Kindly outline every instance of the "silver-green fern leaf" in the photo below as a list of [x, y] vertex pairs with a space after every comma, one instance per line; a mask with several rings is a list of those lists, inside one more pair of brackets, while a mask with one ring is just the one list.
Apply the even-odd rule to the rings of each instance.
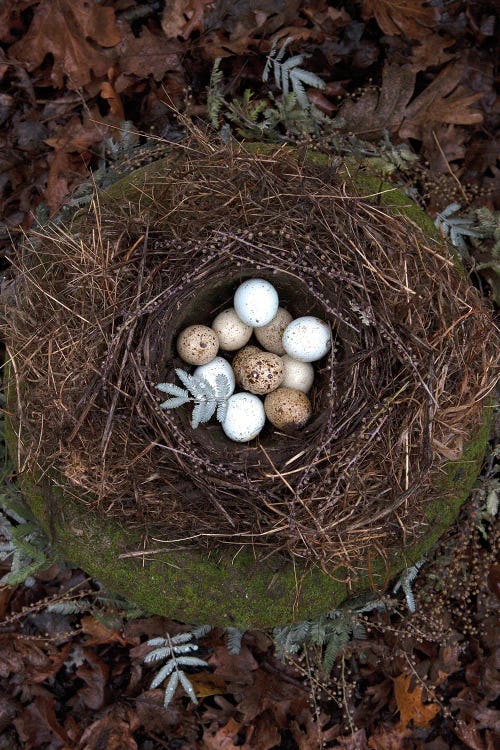
[[228, 653], [231, 655], [237, 655], [241, 652], [242, 639], [246, 629], [241, 629], [234, 627], [229, 626], [225, 628]]
[[165, 660], [166, 662], [161, 668], [151, 682], [150, 689], [154, 689], [158, 687], [169, 677], [164, 694], [164, 707], [168, 706], [172, 699], [179, 684], [193, 703], [197, 705], [198, 701], [193, 686], [182, 667], [205, 668], [209, 666], [207, 662], [190, 654], [198, 650], [198, 646], [191, 642], [193, 638], [202, 637], [210, 630], [210, 626], [204, 626], [187, 633], [182, 633], [172, 637], [168, 633], [166, 638], [154, 638], [147, 641], [147, 645], [156, 647], [146, 655], [144, 659], [145, 663], [152, 663]]
[[454, 215], [461, 210], [461, 205], [457, 203], [450, 203], [444, 210], [437, 214], [434, 224], [440, 231], [444, 237], [448, 238], [451, 243], [459, 250], [466, 251], [467, 247], [464, 237], [476, 238], [480, 237], [478, 230], [472, 227], [472, 219]]
[[195, 429], [202, 423], [208, 422], [215, 413], [219, 422], [223, 422], [227, 413], [227, 401], [231, 393], [231, 385], [227, 377], [222, 372], [216, 376], [214, 388], [204, 377], [189, 374], [178, 367], [175, 372], [185, 387], [184, 389], [172, 383], [160, 383], [155, 387], [172, 397], [160, 404], [161, 409], [174, 409], [190, 402], [194, 403], [191, 421], [191, 426]]
[[[0, 509], [0, 561], [9, 563], [10, 569], [0, 580], [0, 584], [15, 586], [29, 581], [35, 572], [48, 567], [52, 564], [53, 560], [49, 553], [48, 541], [36, 523], [23, 517], [17, 510], [11, 509], [6, 505]], [[9, 502], [4, 497], [5, 503]]]
[[422, 558], [412, 566], [405, 569], [395, 585], [393, 589], [393, 593], [396, 593], [401, 588], [404, 594], [409, 612], [413, 614], [416, 610], [414, 595], [412, 589], [412, 584], [425, 561], [425, 558]]
[[300, 107], [307, 110], [311, 108], [311, 103], [308, 98], [305, 86], [309, 86], [320, 89], [324, 89], [326, 84], [319, 76], [300, 67], [305, 59], [306, 55], [301, 54], [293, 56], [282, 62], [287, 48], [293, 37], [288, 37], [279, 50], [276, 49], [278, 40], [274, 40], [266, 62], [262, 78], [267, 83], [272, 68], [276, 85], [283, 93], [286, 98], [292, 90]]

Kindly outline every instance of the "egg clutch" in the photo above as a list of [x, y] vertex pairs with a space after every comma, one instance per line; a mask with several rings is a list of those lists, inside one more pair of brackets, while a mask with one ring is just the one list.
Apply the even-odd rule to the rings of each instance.
[[[222, 427], [227, 437], [236, 442], [246, 442], [256, 437], [265, 425], [266, 419], [278, 429], [300, 428], [306, 424], [312, 413], [311, 403], [307, 395], [314, 382], [314, 369], [311, 363], [324, 357], [331, 348], [331, 329], [327, 323], [314, 316], [306, 316], [293, 319], [291, 314], [279, 305], [278, 293], [270, 282], [257, 278], [244, 281], [235, 292], [233, 307], [220, 312], [210, 326], [192, 325], [181, 331], [177, 339], [177, 353], [186, 364], [197, 365], [193, 375], [201, 377], [215, 387], [217, 375], [224, 374], [230, 386], [227, 408]], [[218, 355], [219, 349], [234, 355], [231, 363]], [[260, 346], [247, 345], [253, 333]], [[237, 386], [242, 391], [234, 393]]]

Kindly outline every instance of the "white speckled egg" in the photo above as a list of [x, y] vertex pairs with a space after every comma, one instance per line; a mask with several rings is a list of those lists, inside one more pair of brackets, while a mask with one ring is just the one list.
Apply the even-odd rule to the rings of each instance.
[[307, 422], [311, 416], [312, 410], [311, 404], [307, 396], [301, 391], [286, 387], [281, 387], [266, 396], [264, 404], [265, 413], [270, 422], [279, 429], [290, 429], [303, 427]]
[[262, 401], [255, 395], [245, 392], [232, 395], [228, 400], [228, 407], [226, 417], [222, 424], [223, 430], [227, 437], [236, 442], [246, 442], [256, 437], [265, 425], [265, 413]]
[[212, 323], [212, 328], [219, 338], [220, 348], [226, 351], [235, 351], [245, 346], [252, 334], [253, 330], [251, 326], [245, 324], [237, 315], [233, 307], [219, 313]]
[[304, 393], [308, 393], [314, 381], [314, 367], [308, 362], [301, 362], [286, 354], [281, 357], [284, 371], [284, 376], [281, 385], [287, 387], [301, 391]]
[[192, 325], [183, 330], [179, 335], [177, 341], [177, 350], [179, 355], [186, 363], [194, 365], [202, 365], [211, 361], [217, 354], [219, 347], [219, 341], [217, 336], [213, 330], [207, 326], [201, 325]]
[[265, 325], [271, 321], [275, 316], [277, 312], [279, 304], [279, 300], [277, 292], [270, 282], [263, 279], [249, 279], [240, 285], [236, 291], [234, 298], [234, 308], [239, 318], [247, 325], [257, 328]]
[[252, 393], [262, 395], [270, 392], [279, 387], [283, 379], [283, 364], [279, 356], [269, 352], [258, 352], [248, 354], [243, 360], [241, 364], [241, 369], [240, 378], [243, 389]]
[[265, 325], [260, 327], [255, 330], [255, 335], [258, 341], [266, 351], [279, 355], [285, 354], [285, 350], [282, 343], [282, 337], [286, 328], [293, 320], [292, 316], [288, 311], [280, 306], [275, 316], [270, 322]]
[[306, 316], [293, 320], [287, 327], [284, 332], [282, 341], [286, 353], [291, 357], [302, 362], [311, 362], [321, 359], [331, 349], [331, 330], [329, 325], [325, 322], [314, 316]]
[[197, 367], [194, 372], [194, 376], [200, 376], [204, 378], [215, 388], [217, 375], [222, 374], [226, 376], [230, 384], [231, 388], [229, 395], [233, 393], [235, 388], [235, 379], [233, 370], [230, 364], [226, 360], [221, 357], [215, 357], [211, 362]]

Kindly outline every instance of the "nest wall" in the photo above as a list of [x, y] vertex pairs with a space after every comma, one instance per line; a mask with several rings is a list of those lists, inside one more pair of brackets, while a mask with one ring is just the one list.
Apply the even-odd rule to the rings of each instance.
[[[98, 197], [65, 226], [54, 224], [33, 233], [17, 252], [16, 298], [7, 311], [6, 335], [19, 406], [19, 451], [22, 468], [56, 469], [64, 479], [65, 490], [91, 509], [153, 535], [173, 547], [250, 546], [259, 557], [278, 552], [329, 568], [340, 563], [354, 574], [369, 566], [369, 558], [418, 541], [429, 525], [429, 509], [442, 495], [447, 463], [458, 459], [481, 420], [483, 401], [492, 387], [495, 336], [488, 308], [457, 267], [444, 242], [426, 232], [391, 206], [382, 206], [373, 191], [366, 191], [331, 159], [283, 149], [258, 154], [226, 146], [218, 148], [198, 138], [173, 146], [172, 156]], [[312, 313], [332, 323], [335, 347], [319, 364], [311, 397], [314, 415], [306, 428], [285, 434], [269, 426], [250, 444], [230, 443], [216, 422], [191, 430], [189, 409], [162, 412], [155, 383], [176, 380], [174, 368], [183, 366], [175, 351], [175, 337], [186, 324], [208, 323], [231, 302], [236, 287], [249, 276], [269, 279], [294, 317]]]

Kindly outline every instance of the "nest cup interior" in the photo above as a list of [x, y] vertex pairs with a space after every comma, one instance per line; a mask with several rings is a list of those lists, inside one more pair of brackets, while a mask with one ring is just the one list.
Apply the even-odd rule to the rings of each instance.
[[[325, 310], [312, 293], [300, 280], [280, 272], [242, 268], [234, 276], [230, 274], [228, 279], [207, 283], [206, 288], [194, 295], [187, 296], [178, 314], [168, 320], [164, 351], [159, 353], [158, 369], [154, 368], [159, 378], [178, 383], [174, 368], [193, 369], [178, 356], [176, 348], [176, 340], [179, 333], [188, 326], [201, 324], [209, 326], [218, 313], [233, 306], [234, 294], [239, 285], [249, 278], [262, 278], [270, 282], [278, 293], [280, 306], [288, 310], [294, 319], [306, 315], [313, 315], [325, 320]], [[328, 356], [313, 364], [315, 371], [315, 379], [309, 397], [313, 404], [313, 414], [307, 425], [314, 429], [315, 421], [327, 405], [325, 385], [331, 377], [331, 368]], [[218, 446], [222, 452], [247, 450], [249, 445], [233, 442], [226, 437], [219, 425], [213, 422], [200, 425], [192, 434], [195, 441], [204, 441], [207, 432], [214, 447]], [[283, 444], [284, 435], [267, 422], [259, 437], [259, 441], [268, 447]], [[190, 430], [188, 408], [179, 413], [184, 429]], [[231, 362], [236, 352], [226, 352], [220, 349], [217, 355]], [[335, 352], [338, 358], [339, 342], [333, 331]], [[253, 335], [246, 345], [255, 345], [262, 348]], [[289, 446], [292, 451], [296, 441]]]
[[[218, 149], [197, 140], [177, 147], [174, 160], [144, 169], [101, 200], [95, 214], [77, 215], [69, 227], [49, 226], [33, 244], [18, 253], [19, 280], [16, 305], [9, 314], [5, 332], [22, 401], [20, 454], [24, 465], [57, 469], [70, 494], [94, 510], [139, 529], [154, 528], [163, 539], [189, 538], [191, 544], [211, 549], [215, 545], [250, 545], [255, 554], [283, 553], [326, 565], [344, 564], [353, 574], [369, 568], [371, 554], [385, 558], [388, 549], [416, 542], [429, 527], [429, 508], [441, 500], [447, 463], [460, 460], [463, 448], [481, 422], [482, 400], [490, 387], [495, 347], [490, 312], [456, 267], [440, 237], [430, 236], [398, 211], [377, 204], [377, 184], [360, 187], [329, 167], [282, 149], [264, 156], [222, 146]], [[302, 430], [284, 435], [267, 424], [260, 437], [246, 444], [230, 443], [216, 422], [191, 429], [189, 407], [162, 411], [157, 382], [176, 382], [175, 367], [184, 367], [176, 352], [176, 337], [191, 324], [210, 324], [218, 312], [231, 306], [236, 287], [247, 278], [266, 278], [276, 287], [281, 303], [295, 317], [312, 314], [333, 325], [334, 349], [317, 364], [312, 396], [313, 418]]]

